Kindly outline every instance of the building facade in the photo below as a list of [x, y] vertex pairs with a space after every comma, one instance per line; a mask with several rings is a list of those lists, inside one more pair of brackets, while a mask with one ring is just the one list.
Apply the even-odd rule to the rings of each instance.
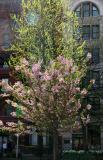
[[[13, 36], [12, 29], [11, 29], [14, 22], [11, 19], [11, 14], [16, 13], [14, 14], [18, 14], [19, 12], [19, 10], [20, 0], [0, 0], [0, 82], [4, 81], [8, 83], [10, 81], [12, 81], [9, 74], [10, 73], [10, 69], [7, 65], [6, 62], [9, 57], [11, 53], [8, 51], [6, 51], [4, 50], [11, 46], [10, 45], [13, 40]], [[0, 120], [2, 120], [4, 124], [8, 121], [14, 121], [14, 120], [10, 115], [12, 109], [11, 107], [9, 108], [5, 102], [5, 98], [0, 97]], [[7, 141], [12, 137], [7, 133], [3, 133], [1, 130], [0, 133], [0, 152], [2, 149], [3, 142], [7, 143]], [[1, 86], [0, 88], [0, 93], [3, 93], [4, 91]]]
[[[11, 52], [6, 50], [7, 49], [8, 49], [13, 41], [13, 33], [12, 28], [14, 27], [15, 23], [16, 22], [11, 19], [11, 14], [16, 14], [16, 15], [20, 14], [20, 10], [21, 0], [0, 0], [0, 82], [4, 81], [8, 83], [13, 81], [13, 77], [12, 77], [10, 68], [7, 66], [6, 62], [9, 58], [12, 53]], [[44, 148], [47, 148], [51, 142], [52, 140], [50, 136], [45, 136], [47, 135], [42, 136], [38, 135], [34, 128], [33, 133], [34, 134], [28, 135], [20, 135], [19, 140], [19, 145], [24, 145], [26, 146], [31, 145], [37, 148], [44, 146]], [[3, 121], [3, 122], [5, 126], [6, 122], [15, 122], [18, 121], [11, 116], [11, 112], [13, 111], [13, 108], [7, 105], [5, 101], [5, 98], [0, 97], [0, 120]], [[8, 141], [12, 139], [14, 141], [16, 141], [16, 137], [15, 135], [0, 131], [0, 151], [1, 151], [3, 146], [3, 142], [8, 143]], [[1, 94], [5, 92], [2, 88], [1, 86], [0, 88], [0, 92]]]
[[[85, 147], [84, 144], [84, 137], [86, 138], [86, 142], [88, 146], [89, 149], [103, 149], [103, 99], [103, 72], [103, 42], [102, 44], [103, 38], [103, 0], [72, 0], [70, 5], [68, 5], [68, 9], [70, 9], [75, 12], [78, 18], [80, 27], [80, 31], [82, 36], [82, 39], [86, 41], [85, 52], [86, 55], [89, 51], [92, 55], [92, 56], [90, 64], [90, 68], [86, 76], [83, 81], [83, 87], [84, 87], [88, 84], [91, 79], [95, 79], [95, 83], [89, 93], [85, 103], [93, 105], [90, 113], [91, 117], [91, 119], [87, 126], [85, 126], [85, 131], [83, 134], [83, 130], [73, 131], [71, 132], [70, 139], [67, 133], [65, 137], [64, 138], [68, 139], [69, 138], [68, 142], [70, 143], [66, 144], [64, 140], [64, 146], [70, 146], [74, 149], [82, 149]], [[72, 136], [72, 143], [70, 140]]]

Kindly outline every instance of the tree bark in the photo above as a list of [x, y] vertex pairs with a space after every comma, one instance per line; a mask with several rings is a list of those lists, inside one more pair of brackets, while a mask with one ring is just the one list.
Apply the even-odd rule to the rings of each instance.
[[83, 128], [83, 134], [84, 146], [84, 150], [87, 151], [88, 151], [88, 128], [89, 127], [85, 126]]
[[58, 133], [57, 129], [54, 129], [53, 134], [53, 160], [59, 160], [59, 155], [58, 142]]

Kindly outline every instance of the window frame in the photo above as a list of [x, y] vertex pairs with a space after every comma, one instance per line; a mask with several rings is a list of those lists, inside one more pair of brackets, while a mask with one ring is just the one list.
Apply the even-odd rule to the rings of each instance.
[[95, 110], [100, 110], [100, 98], [95, 96], [90, 96], [92, 97], [87, 97], [87, 104], [90, 104], [92, 107], [92, 111]]
[[[77, 17], [92, 17], [90, 16], [95, 17], [96, 17], [100, 16], [100, 12], [98, 7], [96, 6], [97, 5], [91, 2], [83, 2], [79, 4], [76, 8], [74, 12], [76, 13], [80, 13], [75, 15], [77, 15]], [[87, 6], [85, 5], [89, 5], [89, 9], [87, 9], [85, 10], [84, 6]], [[85, 12], [88, 12], [88, 15], [84, 15]], [[80, 11], [76, 11], [79, 9], [80, 7]], [[97, 12], [97, 14], [94, 14], [94, 12]], [[95, 9], [96, 10], [93, 9], [94, 7]]]
[[[90, 9], [91, 11], [90, 3], [88, 2], [84, 2], [82, 5], [82, 16], [85, 17], [90, 17], [90, 11], [91, 13]], [[88, 15], [85, 14], [88, 13]], [[85, 7], [88, 6], [87, 8]]]
[[[91, 29], [90, 25], [83, 25], [82, 30], [82, 39], [85, 40], [89, 40], [91, 36]], [[84, 33], [84, 28], [86, 28], [85, 32]], [[84, 34], [86, 37], [86, 38], [84, 38]], [[87, 30], [87, 28], [88, 28], [88, 29]], [[88, 31], [88, 32], [87, 33], [87, 31]], [[86, 35], [87, 35], [88, 36], [86, 36]]]
[[[84, 50], [84, 51], [86, 57], [88, 53], [91, 53], [92, 57], [91, 58], [91, 63], [96, 65], [97, 64], [101, 63], [100, 62], [100, 48], [98, 47], [90, 47], [92, 48], [86, 47]], [[96, 52], [95, 53], [95, 51], [96, 51]]]
[[[99, 24], [98, 25], [84, 25], [82, 26], [82, 38], [83, 40], [96, 40], [100, 38], [100, 25]], [[89, 30], [88, 29], [84, 29], [84, 28], [87, 28], [88, 26]], [[97, 27], [97, 28], [94, 28], [94, 27]], [[87, 30], [88, 30], [88, 33]], [[93, 29], [95, 29], [93, 30]], [[85, 30], [85, 32], [84, 31]], [[87, 35], [87, 36], [86, 36]], [[86, 37], [86, 38], [85, 38]]]
[[[92, 37], [91, 38], [95, 40], [95, 39], [99, 39], [100, 35], [100, 26], [98, 25], [93, 25], [91, 26], [92, 30]], [[97, 28], [95, 28], [96, 30], [97, 31], [94, 30], [93, 32], [94, 27], [97, 27]], [[96, 29], [98, 28], [98, 30]], [[94, 36], [95, 35], [97, 36]]]
[[[98, 7], [94, 4], [92, 2], [92, 16], [95, 17], [96, 17], [100, 15]], [[99, 13], [96, 15], [94, 15], [94, 11], [97, 12]], [[97, 8], [95, 9], [97, 10], [93, 10], [93, 7]]]
[[[97, 64], [100, 63], [100, 48], [99, 47], [96, 47], [92, 48], [92, 62], [93, 64]], [[95, 53], [95, 51], [96, 51], [96, 52]]]
[[[78, 6], [76, 10], [75, 11], [75, 12], [77, 16], [77, 17], [81, 17], [81, 6], [82, 5]], [[80, 8], [80, 11], [77, 10]]]
[[10, 47], [11, 41], [10, 32], [5, 32], [7, 33], [3, 33], [2, 38], [3, 39], [2, 46], [3, 48], [8, 49]]
[[[100, 71], [91, 70], [91, 77], [90, 75], [91, 79], [94, 79], [95, 81], [95, 83], [93, 85], [93, 89], [96, 89], [100, 87]], [[95, 74], [97, 74], [95, 77], [97, 78], [94, 78], [94, 76]]]
[[[3, 81], [8, 84], [9, 82], [9, 78], [7, 77], [5, 77], [1, 79], [1, 82], [3, 82]], [[2, 94], [3, 93], [7, 93], [6, 88], [5, 90], [2, 86], [1, 89]]]

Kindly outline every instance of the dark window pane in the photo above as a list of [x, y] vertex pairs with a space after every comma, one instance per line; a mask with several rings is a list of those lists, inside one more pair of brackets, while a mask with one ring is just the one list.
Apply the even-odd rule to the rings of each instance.
[[83, 88], [84, 87], [87, 87], [89, 85], [90, 81], [90, 72], [89, 71], [85, 74], [87, 75], [83, 78], [82, 83]]
[[95, 39], [99, 39], [99, 25], [96, 25], [92, 26], [92, 38]]
[[90, 54], [90, 48], [84, 48], [84, 53], [86, 57], [89, 52]]
[[92, 107], [92, 110], [96, 110], [100, 109], [100, 99], [97, 97], [88, 97], [87, 102], [88, 105], [89, 103]]
[[11, 116], [11, 114], [14, 110], [12, 106], [7, 106], [7, 107], [5, 111], [5, 115], [7, 116]]
[[89, 52], [90, 54], [91, 52], [90, 48], [84, 48], [84, 55], [86, 59]]
[[93, 48], [92, 51], [92, 63], [97, 64], [99, 63], [99, 55], [100, 49], [98, 48]]
[[5, 48], [5, 49], [10, 47], [10, 41], [11, 43], [10, 37], [10, 33], [4, 33], [3, 36], [2, 40], [3, 38], [3, 42], [2, 47]]
[[92, 5], [92, 16], [98, 16], [99, 15], [99, 11], [97, 7], [94, 5]]
[[81, 17], [81, 6], [79, 6], [75, 11], [75, 12], [77, 16], [77, 17]]
[[100, 99], [97, 97], [88, 97], [88, 103], [92, 105], [100, 105]]
[[89, 2], [85, 2], [87, 3], [83, 2], [85, 3], [80, 4], [80, 6], [76, 8], [75, 12], [77, 16], [78, 17], [82, 17], [80, 16], [85, 17], [94, 16], [98, 16], [99, 14], [99, 9], [93, 4]]
[[94, 89], [100, 87], [100, 72], [98, 71], [92, 71], [91, 75], [91, 79], [94, 79], [95, 81], [94, 85], [93, 86]]
[[90, 15], [90, 3], [83, 3], [83, 17], [89, 17]]
[[90, 26], [83, 26], [82, 36], [84, 40], [86, 40], [90, 39]]

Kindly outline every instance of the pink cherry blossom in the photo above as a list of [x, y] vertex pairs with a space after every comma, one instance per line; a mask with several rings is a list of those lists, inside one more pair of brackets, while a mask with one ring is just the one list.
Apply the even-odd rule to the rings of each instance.
[[95, 80], [93, 79], [91, 80], [90, 81], [91, 84], [95, 84]]
[[12, 92], [13, 90], [13, 89], [7, 82], [3, 81], [2, 82], [2, 88], [4, 88], [4, 90], [8, 92]]
[[41, 67], [41, 66], [40, 62], [39, 62], [35, 64], [34, 63], [32, 67], [32, 71], [34, 75], [35, 76], [36, 76], [40, 75], [41, 71], [40, 73]]
[[58, 93], [61, 87], [57, 85], [56, 85], [52, 87], [52, 92], [54, 93]]
[[88, 59], [91, 59], [92, 58], [92, 54], [90, 53], [88, 53], [87, 56]]
[[43, 80], [47, 81], [52, 80], [52, 75], [50, 75], [47, 71], [44, 73]]
[[20, 69], [20, 66], [16, 66], [15, 69], [17, 71], [21, 70]]
[[86, 89], [85, 88], [81, 91], [81, 95], [85, 96], [86, 94], [87, 96], [87, 92], [88, 93]]
[[87, 106], [88, 111], [89, 110], [90, 110], [92, 106], [89, 104]]
[[61, 56], [57, 57], [57, 60], [60, 61], [61, 64], [68, 64], [69, 63], [68, 59], [63, 56], [59, 55]]
[[76, 90], [78, 92], [80, 92], [80, 87], [77, 87]]
[[86, 124], [90, 123], [90, 115], [87, 115], [86, 122]]
[[21, 58], [21, 63], [25, 65], [25, 66], [29, 66], [29, 62], [24, 58], [22, 60]]
[[7, 122], [6, 124], [10, 127], [16, 127], [18, 125], [16, 123], [12, 122]]
[[0, 126], [3, 126], [4, 125], [2, 120], [0, 120]]
[[[19, 72], [23, 73], [24, 77], [25, 77], [26, 83], [19, 80], [12, 84], [11, 85], [3, 83], [3, 85], [8, 91], [9, 89], [8, 95], [9, 97], [13, 97], [13, 99], [9, 100], [7, 98], [6, 102], [11, 105], [14, 109], [14, 112], [11, 113], [12, 116], [15, 117], [17, 116], [15, 110], [18, 109], [18, 105], [19, 103], [19, 108], [22, 113], [20, 117], [25, 120], [34, 124], [39, 128], [42, 128], [53, 127], [53, 124], [58, 123], [58, 126], [65, 126], [65, 120], [71, 123], [69, 124], [76, 122], [76, 123], [79, 127], [79, 119], [77, 122], [76, 117], [79, 111], [79, 109], [82, 110], [81, 98], [83, 97], [83, 98], [87, 95], [87, 91], [84, 87], [82, 90], [78, 87], [82, 76], [81, 71], [82, 73], [81, 68], [76, 65], [75, 64], [72, 59], [65, 58], [64, 56], [60, 56], [56, 58], [58, 59], [52, 60], [52, 63], [48, 63], [48, 66], [44, 66], [39, 62], [34, 62], [34, 64], [27, 62], [25, 58], [21, 63], [20, 67], [18, 66], [17, 70], [19, 70]], [[9, 123], [8, 122], [8, 127], [4, 128], [9, 130], [10, 127], [15, 126], [15, 124]], [[82, 119], [83, 123], [86, 123], [86, 118], [87, 117], [82, 114]], [[90, 108], [90, 106], [83, 106], [83, 110], [86, 109]], [[74, 119], [72, 123], [72, 118], [74, 118], [75, 120]], [[81, 94], [82, 96], [77, 96]]]
[[16, 117], [16, 112], [12, 112], [11, 115], [14, 117]]

